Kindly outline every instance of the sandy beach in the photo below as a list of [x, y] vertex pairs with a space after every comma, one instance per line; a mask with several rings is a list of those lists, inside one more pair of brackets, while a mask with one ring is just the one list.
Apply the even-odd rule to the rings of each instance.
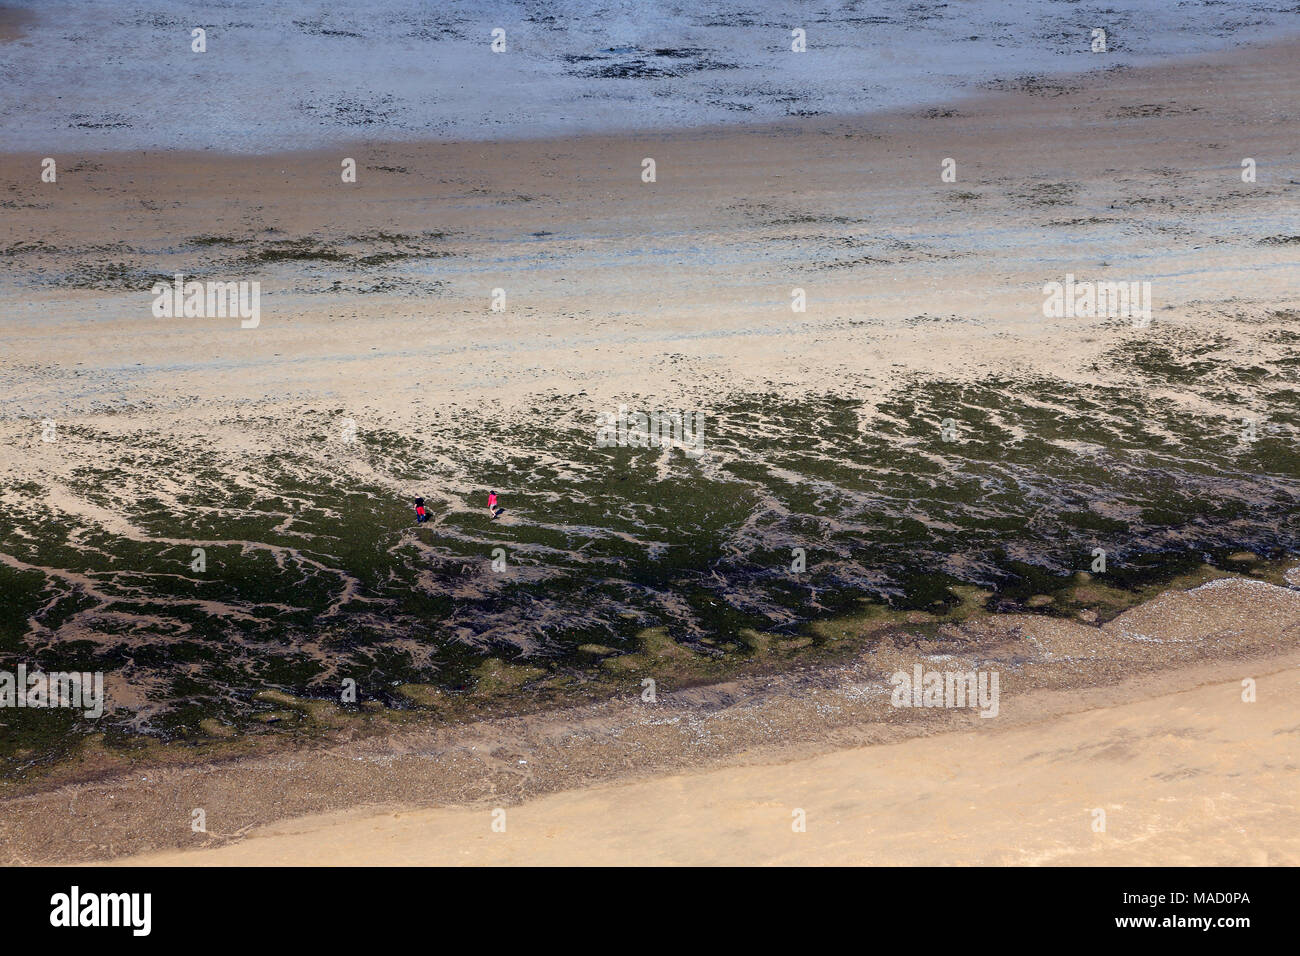
[[[6, 712], [1, 736], [0, 857], [11, 863], [1295, 865], [1300, 609], [1297, 372], [1300, 45], [1286, 41], [1077, 74], [1010, 75], [939, 105], [668, 130], [479, 141], [370, 140], [289, 152], [137, 149], [59, 152], [57, 182], [41, 181], [43, 149], [0, 155], [5, 317], [0, 327], [0, 649], [5, 659], [106, 671], [108, 716], [91, 730], [64, 715]], [[888, 675], [915, 665], [1001, 673], [1000, 715], [892, 708]], [[598, 415], [624, 406], [704, 411], [708, 450], [592, 448]], [[1043, 285], [1065, 277], [1151, 283], [1153, 320], [1045, 316]], [[157, 318], [152, 285], [175, 276], [260, 282], [261, 317]], [[0, 18], [0, 41], [20, 44], [28, 18]], [[413, 527], [412, 496], [426, 497], [433, 519]], [[810, 577], [787, 575], [795, 548], [806, 551]], [[508, 507], [500, 522], [484, 513], [489, 487]], [[643, 679], [659, 681], [660, 701], [643, 703]]]
[[[246, 865], [695, 865], [1120, 866], [1181, 865], [1294, 866], [1300, 863], [1300, 835], [1296, 829], [1297, 717], [1294, 701], [1300, 670], [1292, 665], [1258, 679], [1259, 701], [1245, 705], [1239, 681], [1197, 683], [1206, 671], [1180, 673], [1182, 691], [986, 733], [955, 733], [777, 763], [752, 758], [739, 767], [559, 793], [508, 807], [503, 832], [493, 831], [494, 807], [352, 812], [294, 819], [250, 831], [241, 842], [215, 849], [139, 856], [118, 861], [127, 865], [209, 866]], [[803, 810], [806, 830], [793, 830], [797, 810]]]

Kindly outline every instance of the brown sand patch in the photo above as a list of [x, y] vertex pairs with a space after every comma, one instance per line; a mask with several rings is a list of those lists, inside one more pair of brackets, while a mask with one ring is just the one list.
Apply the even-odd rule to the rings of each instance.
[[36, 20], [35, 14], [28, 9], [4, 6], [0, 6], [0, 42], [9, 42], [22, 38], [26, 33], [26, 28], [32, 25]]

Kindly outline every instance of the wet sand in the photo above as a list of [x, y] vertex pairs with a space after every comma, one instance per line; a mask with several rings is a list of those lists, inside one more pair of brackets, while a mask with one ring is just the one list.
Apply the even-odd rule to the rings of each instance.
[[26, 35], [26, 31], [37, 19], [31, 11], [5, 5], [0, 7], [0, 42], [9, 42], [21, 39]]
[[[536, 395], [585, 393], [597, 409], [626, 398], [703, 404], [725, 384], [795, 397], [832, 382], [872, 399], [906, 374], [957, 377], [1036, 372], [1100, 387], [1122, 374], [1107, 352], [1129, 338], [1108, 319], [1044, 319], [1042, 285], [1070, 271], [1095, 278], [1150, 279], [1160, 338], [1267, 332], [1272, 313], [1296, 307], [1292, 208], [1300, 190], [1294, 159], [1294, 121], [1275, 110], [1300, 78], [1298, 46], [1286, 45], [1167, 67], [1096, 74], [1039, 91], [963, 100], [959, 110], [789, 122], [777, 127], [512, 143], [394, 145], [254, 158], [174, 151], [66, 158], [57, 184], [39, 183], [39, 155], [0, 157], [11, 241], [5, 250], [14, 310], [4, 328], [6, 400], [11, 415], [133, 413], [130, 421], [173, 428], [250, 404], [291, 414], [327, 403], [357, 412], [360, 425], [406, 427], [478, 407], [513, 409]], [[162, 327], [150, 311], [149, 276], [259, 279], [264, 291], [259, 329], [211, 318]], [[340, 183], [339, 160], [355, 152], [360, 181]], [[259, 448], [277, 438], [229, 434], [233, 449]], [[1215, 407], [1199, 395], [1170, 395], [1191, 413]], [[958, 159], [957, 183], [939, 182], [944, 157]], [[808, 312], [791, 313], [791, 287], [807, 290]], [[1242, 157], [1259, 162], [1258, 182], [1240, 181]], [[645, 156], [657, 158], [658, 182], [639, 181]], [[490, 312], [491, 289], [506, 289], [507, 311]], [[403, 253], [376, 271], [366, 257]], [[6, 456], [19, 433], [5, 420]], [[306, 244], [295, 256], [274, 244]]]

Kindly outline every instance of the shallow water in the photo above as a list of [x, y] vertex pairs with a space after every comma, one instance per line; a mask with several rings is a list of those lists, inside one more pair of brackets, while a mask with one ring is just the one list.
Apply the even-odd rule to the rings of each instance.
[[[53, 7], [38, 0], [13, 3], [34, 13], [18, 39], [0, 43], [0, 135], [9, 150], [31, 151], [185, 148], [247, 153], [335, 146], [345, 142], [435, 139], [486, 140], [775, 120], [790, 116], [853, 114], [912, 106], [948, 107], [969, 93], [1008, 89], [1054, 90], [1052, 75], [1147, 64], [1163, 58], [1221, 50], [1300, 33], [1300, 7], [1263, 2], [1171, 3], [1162, 0], [1068, 3], [1051, 0], [982, 0], [869, 3], [822, 0], [809, 4], [710, 2], [690, 4], [621, 0], [569, 0], [541, 5], [525, 0], [441, 0], [437, 3], [379, 0], [356, 6], [233, 0], [218, 5], [193, 2], [69, 2]], [[191, 29], [207, 30], [207, 52], [191, 52]], [[1091, 53], [1094, 28], [1107, 30], [1107, 53]], [[506, 53], [490, 52], [493, 28], [506, 30]], [[807, 53], [790, 51], [794, 28], [806, 30]], [[130, 98], [103, 93], [130, 89]]]

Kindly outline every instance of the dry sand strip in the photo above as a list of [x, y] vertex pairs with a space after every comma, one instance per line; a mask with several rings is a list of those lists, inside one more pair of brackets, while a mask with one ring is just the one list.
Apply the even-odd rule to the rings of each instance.
[[[1257, 678], [1257, 702], [1243, 703], [1241, 681], [1212, 682], [1171, 694], [1000, 730], [995, 727], [848, 750], [786, 763], [763, 763], [558, 793], [506, 809], [506, 832], [492, 832], [492, 806], [375, 814], [372, 810], [299, 818], [255, 830], [242, 842], [214, 849], [135, 856], [118, 864], [191, 865], [872, 865], [1297, 865], [1300, 859], [1296, 793], [1300, 792], [1300, 668], [1291, 666]], [[806, 832], [794, 832], [795, 810], [806, 813]], [[1095, 830], [1096, 810], [1104, 811], [1104, 833]]]

